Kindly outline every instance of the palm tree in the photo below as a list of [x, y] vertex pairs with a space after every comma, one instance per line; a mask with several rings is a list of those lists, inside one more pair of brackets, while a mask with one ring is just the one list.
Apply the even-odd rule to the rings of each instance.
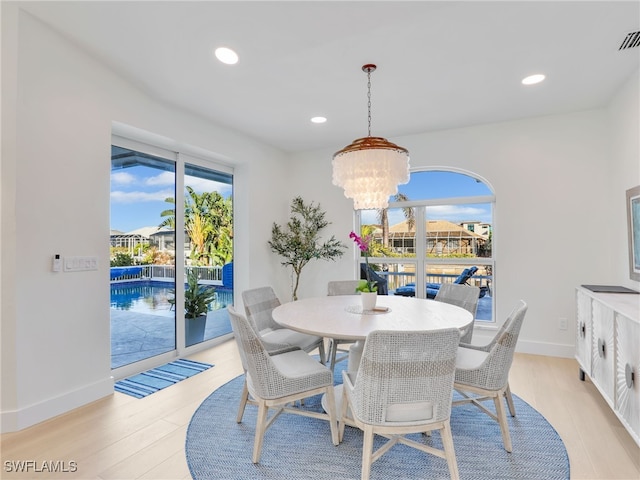
[[[190, 257], [198, 265], [223, 265], [232, 260], [232, 240], [233, 236], [232, 225], [232, 206], [230, 198], [226, 199], [217, 192], [204, 192], [198, 195], [191, 186], [186, 186], [187, 194], [185, 198], [185, 229], [192, 246]], [[175, 229], [175, 208], [162, 211], [161, 216], [166, 218], [158, 227], [167, 227]], [[167, 197], [166, 202], [175, 205], [175, 199]]]
[[[386, 208], [377, 210], [377, 218], [382, 228], [382, 244], [385, 248], [389, 246], [389, 232], [388, 209]], [[413, 207], [403, 207], [402, 210], [406, 220], [409, 231], [413, 229], [415, 225], [415, 215]], [[409, 199], [404, 193], [398, 193], [393, 196], [393, 202], [402, 202], [409, 201]]]

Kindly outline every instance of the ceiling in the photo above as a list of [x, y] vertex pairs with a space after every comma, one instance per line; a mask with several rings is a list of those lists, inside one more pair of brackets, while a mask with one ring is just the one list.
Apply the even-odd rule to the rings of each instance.
[[[360, 67], [369, 62], [379, 67], [372, 75], [372, 135], [393, 138], [402, 135], [602, 107], [640, 65], [640, 47], [617, 51], [628, 32], [640, 30], [640, 1], [635, 1], [495, 2], [474, 1], [350, 2], [265, 1], [127, 2], [22, 2], [21, 7], [59, 32], [151, 96], [244, 133], [288, 152], [325, 148], [339, 149], [367, 133], [367, 79]], [[211, 52], [218, 46], [232, 47], [241, 59], [235, 67], [219, 63]], [[546, 73], [547, 81], [527, 88], [519, 83], [523, 77], [533, 73]], [[329, 118], [325, 124], [312, 124], [309, 118], [319, 115]]]

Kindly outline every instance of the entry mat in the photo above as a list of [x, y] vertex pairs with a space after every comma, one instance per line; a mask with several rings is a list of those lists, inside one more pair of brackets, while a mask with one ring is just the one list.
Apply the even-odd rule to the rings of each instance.
[[184, 359], [179, 359], [169, 363], [116, 382], [114, 386], [116, 392], [120, 392], [138, 398], [143, 398], [149, 395], [213, 367], [215, 365]]

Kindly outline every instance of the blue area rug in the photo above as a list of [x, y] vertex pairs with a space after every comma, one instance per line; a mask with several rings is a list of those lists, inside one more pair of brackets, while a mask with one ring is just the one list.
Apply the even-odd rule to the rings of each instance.
[[213, 365], [184, 359], [180, 359], [164, 365], [116, 382], [114, 386], [116, 391], [138, 398], [142, 398], [213, 367]]
[[[256, 407], [248, 404], [241, 425], [235, 422], [243, 381], [242, 375], [216, 390], [203, 402], [193, 416], [188, 429], [186, 441], [186, 457], [191, 474], [194, 480], [217, 479], [328, 479], [359, 479], [361, 470], [362, 432], [347, 426], [343, 442], [338, 446], [332, 445], [328, 423], [322, 420], [287, 414], [280, 415], [265, 434], [260, 463], [254, 465], [251, 460], [255, 429]], [[541, 414], [515, 395], [516, 418], [508, 417], [514, 453], [507, 453], [503, 447], [501, 434], [498, 424], [472, 405], [453, 407], [451, 419], [452, 431], [460, 478], [468, 480], [496, 479], [549, 480], [569, 480], [569, 462], [564, 444], [554, 429]], [[371, 480], [424, 478], [433, 479], [450, 479], [446, 461], [402, 445], [397, 445], [372, 465]], [[431, 436], [420, 439], [442, 449], [439, 432], [434, 432]], [[320, 396], [305, 401], [305, 408], [320, 411]], [[336, 379], [343, 378], [336, 365]], [[378, 437], [376, 448], [382, 443]]]

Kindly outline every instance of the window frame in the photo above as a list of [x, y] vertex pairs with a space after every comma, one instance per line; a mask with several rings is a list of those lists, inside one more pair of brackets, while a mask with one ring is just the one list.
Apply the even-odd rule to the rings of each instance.
[[[492, 303], [491, 320], [482, 320], [483, 325], [496, 324], [495, 312], [496, 270], [495, 254], [496, 236], [495, 222], [496, 202], [495, 194], [489, 195], [478, 195], [466, 197], [444, 197], [435, 199], [413, 200], [398, 202], [389, 201], [388, 209], [414, 208], [416, 237], [425, 240], [420, 242], [416, 241], [414, 245], [414, 257], [370, 257], [370, 263], [402, 264], [413, 264], [416, 272], [416, 298], [426, 298], [426, 281], [428, 266], [433, 265], [468, 265], [472, 259], [474, 264], [491, 267], [492, 275], [491, 281]], [[436, 258], [427, 256], [427, 247], [428, 239], [426, 233], [427, 207], [438, 206], [463, 205], [466, 204], [489, 204], [491, 208], [491, 228], [492, 248], [490, 257], [460, 258]], [[435, 167], [426, 169], [412, 170], [409, 174], [428, 172], [444, 172], [465, 175], [483, 183], [490, 191], [494, 191], [491, 185], [486, 180], [474, 173], [453, 168]], [[362, 227], [362, 210], [355, 210], [355, 228], [360, 232]], [[359, 277], [361, 259], [359, 255], [355, 258], [355, 269]], [[426, 221], [420, 221], [416, 219], [423, 219]]]

